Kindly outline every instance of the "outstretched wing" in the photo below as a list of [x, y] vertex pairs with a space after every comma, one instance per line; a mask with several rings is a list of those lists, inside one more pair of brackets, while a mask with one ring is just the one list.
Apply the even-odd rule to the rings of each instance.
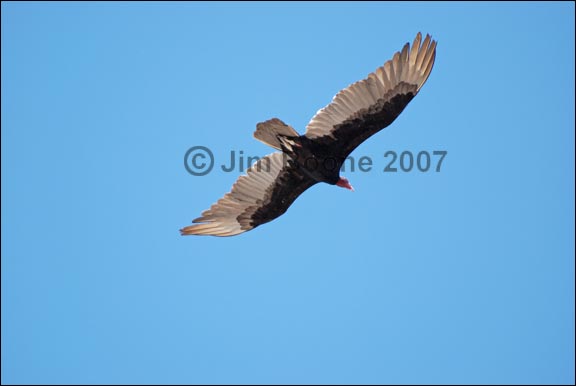
[[421, 33], [418, 33], [411, 47], [408, 43], [388, 61], [365, 79], [355, 83], [342, 90], [335, 96], [330, 104], [317, 112], [308, 125], [305, 136], [325, 145], [334, 145], [334, 156], [347, 157], [358, 145], [377, 132], [391, 124], [418, 92], [427, 79], [434, 65], [436, 44], [428, 34], [421, 45]]
[[199, 235], [230, 236], [245, 232], [274, 219], [283, 214], [301, 193], [316, 183], [316, 181], [303, 174], [298, 166], [294, 165], [290, 159], [282, 153], [276, 152], [262, 158], [249, 168], [246, 174], [239, 177], [232, 187], [231, 191], [202, 213], [202, 216], [193, 220], [193, 224], [180, 230], [182, 235]]

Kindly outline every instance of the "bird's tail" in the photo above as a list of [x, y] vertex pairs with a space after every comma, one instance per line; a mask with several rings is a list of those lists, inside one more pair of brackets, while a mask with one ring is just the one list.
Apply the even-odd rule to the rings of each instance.
[[263, 122], [257, 124], [257, 128], [254, 133], [254, 137], [258, 140], [278, 150], [281, 150], [281, 143], [280, 136], [287, 137], [298, 137], [299, 135], [291, 126], [287, 125], [276, 117], [267, 121]]

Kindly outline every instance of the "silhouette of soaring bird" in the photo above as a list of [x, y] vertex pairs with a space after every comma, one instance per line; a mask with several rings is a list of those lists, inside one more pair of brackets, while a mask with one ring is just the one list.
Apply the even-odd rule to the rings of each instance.
[[199, 235], [230, 236], [243, 233], [282, 215], [301, 193], [318, 182], [322, 182], [353, 190], [348, 180], [339, 175], [340, 169], [347, 156], [359, 145], [368, 138], [392, 123], [419, 91], [429, 76], [435, 61], [436, 42], [428, 35], [423, 41], [419, 32], [411, 45], [407, 42], [401, 51], [394, 54], [393, 58], [363, 79], [340, 91], [327, 106], [317, 112], [307, 126], [305, 135], [300, 135], [290, 126], [276, 118], [258, 124], [253, 137], [280, 151], [265, 156], [248, 169], [246, 174], [239, 177], [230, 191], [193, 221], [193, 225], [187, 226], [180, 230], [182, 235]]

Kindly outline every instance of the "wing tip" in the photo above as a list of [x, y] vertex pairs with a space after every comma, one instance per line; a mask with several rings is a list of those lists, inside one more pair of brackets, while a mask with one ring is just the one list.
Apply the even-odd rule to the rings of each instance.
[[179, 230], [181, 236], [195, 235], [202, 236], [215, 236], [222, 237], [238, 235], [238, 234], [243, 233], [247, 230], [242, 229], [239, 227], [221, 227], [221, 226], [209, 223], [204, 223], [200, 224], [196, 224], [184, 227]]

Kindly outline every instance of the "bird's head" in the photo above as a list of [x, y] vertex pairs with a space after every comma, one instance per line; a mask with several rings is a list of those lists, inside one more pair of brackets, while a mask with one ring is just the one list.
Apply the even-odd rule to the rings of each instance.
[[354, 191], [354, 189], [347, 178], [343, 177], [340, 177], [338, 181], [336, 183], [337, 186], [348, 189], [352, 191]]

